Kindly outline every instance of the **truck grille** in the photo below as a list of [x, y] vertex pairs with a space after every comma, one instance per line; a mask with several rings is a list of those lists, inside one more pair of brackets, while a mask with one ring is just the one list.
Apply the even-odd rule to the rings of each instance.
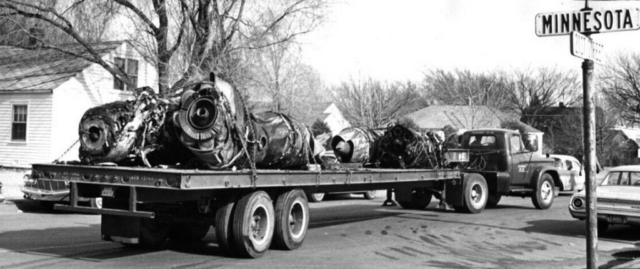
[[48, 180], [38, 179], [35, 184], [31, 186], [32, 188], [37, 189], [52, 191], [54, 191], [67, 190], [68, 188], [65, 183], [66, 182], [58, 181], [52, 181]]

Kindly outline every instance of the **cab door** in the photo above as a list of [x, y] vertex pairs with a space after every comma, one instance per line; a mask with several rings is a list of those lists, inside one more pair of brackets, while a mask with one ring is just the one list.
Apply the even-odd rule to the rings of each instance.
[[530, 178], [532, 172], [529, 164], [528, 164], [532, 157], [533, 152], [526, 150], [522, 142], [521, 136], [518, 134], [513, 134], [509, 136], [509, 149], [511, 157], [511, 165], [510, 163], [511, 170], [510, 172], [512, 185], [523, 186], [530, 184], [528, 178]]

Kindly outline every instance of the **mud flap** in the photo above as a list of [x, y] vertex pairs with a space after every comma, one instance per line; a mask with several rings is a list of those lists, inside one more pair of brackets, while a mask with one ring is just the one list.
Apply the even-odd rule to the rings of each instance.
[[121, 216], [107, 215], [101, 215], [101, 228], [102, 240], [118, 242], [128, 244], [138, 244], [139, 242], [140, 229], [141, 225], [140, 222], [140, 218], [136, 217]]

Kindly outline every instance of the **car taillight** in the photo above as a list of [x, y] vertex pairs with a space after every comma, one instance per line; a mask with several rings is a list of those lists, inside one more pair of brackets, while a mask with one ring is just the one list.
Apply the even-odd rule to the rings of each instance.
[[573, 206], [576, 208], [581, 208], [584, 204], [582, 199], [581, 198], [577, 198], [573, 200]]

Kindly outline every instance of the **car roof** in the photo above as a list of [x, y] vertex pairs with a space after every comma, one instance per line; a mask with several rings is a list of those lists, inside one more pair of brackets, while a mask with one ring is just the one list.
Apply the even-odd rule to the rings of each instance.
[[553, 154], [548, 155], [551, 157], [563, 159], [567, 159], [576, 161], [580, 163], [575, 157], [568, 155], [563, 155]]
[[624, 166], [620, 166], [609, 169], [609, 172], [616, 172], [625, 171], [640, 172], [640, 165], [628, 165]]

